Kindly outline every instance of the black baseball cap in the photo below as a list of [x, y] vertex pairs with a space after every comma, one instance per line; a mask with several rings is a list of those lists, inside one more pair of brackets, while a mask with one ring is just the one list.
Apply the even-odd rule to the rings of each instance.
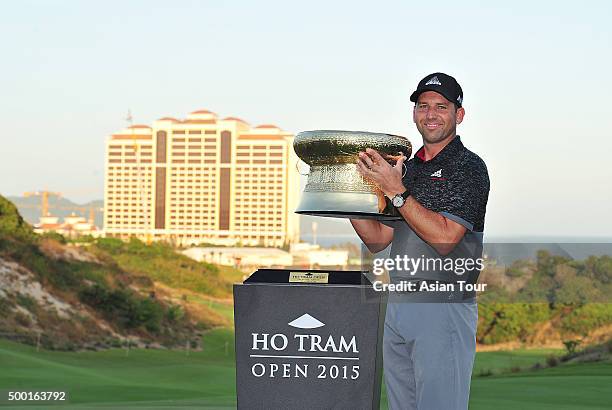
[[462, 89], [454, 77], [439, 72], [428, 75], [419, 82], [416, 91], [414, 91], [410, 97], [410, 101], [415, 102], [416, 103], [420, 94], [427, 91], [433, 91], [438, 93], [445, 97], [449, 101], [454, 103], [458, 108], [462, 106], [463, 98], [463, 94]]

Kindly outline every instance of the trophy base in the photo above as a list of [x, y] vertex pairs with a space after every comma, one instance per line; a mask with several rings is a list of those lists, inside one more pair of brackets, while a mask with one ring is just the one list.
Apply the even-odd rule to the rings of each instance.
[[379, 209], [379, 200], [376, 194], [371, 193], [323, 192], [304, 192], [300, 204], [295, 212], [299, 214], [315, 216], [354, 219], [374, 219], [384, 221], [402, 220], [402, 218], [386, 197], [386, 206], [382, 213]]

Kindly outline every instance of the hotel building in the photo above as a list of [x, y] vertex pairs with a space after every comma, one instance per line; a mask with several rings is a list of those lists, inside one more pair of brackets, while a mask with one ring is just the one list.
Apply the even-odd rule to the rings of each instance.
[[166, 117], [155, 121], [152, 126], [134, 125], [109, 137], [106, 143], [104, 232], [106, 236], [125, 239], [134, 236], [146, 241], [164, 240], [179, 245], [206, 243], [233, 245], [281, 246], [299, 241], [299, 217], [294, 213], [300, 193], [299, 175], [296, 168], [297, 158], [292, 148], [293, 136], [273, 125], [261, 125], [253, 127], [239, 118], [231, 117], [220, 119], [211, 111], [201, 110], [190, 113], [185, 120]]

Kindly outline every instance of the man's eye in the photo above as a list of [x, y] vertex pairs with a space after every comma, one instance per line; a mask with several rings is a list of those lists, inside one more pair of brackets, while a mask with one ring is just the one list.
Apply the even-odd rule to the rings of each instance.
[[448, 108], [444, 105], [438, 105], [438, 109], [446, 110], [444, 109]]

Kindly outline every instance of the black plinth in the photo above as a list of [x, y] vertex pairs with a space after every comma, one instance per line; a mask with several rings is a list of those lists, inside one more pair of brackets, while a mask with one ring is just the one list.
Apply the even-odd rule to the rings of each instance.
[[382, 363], [382, 340], [385, 304], [383, 294], [374, 291], [370, 282], [361, 272], [352, 271], [295, 270], [259, 269], [243, 283], [234, 286], [234, 302], [236, 337], [237, 404], [239, 409], [379, 409]]

